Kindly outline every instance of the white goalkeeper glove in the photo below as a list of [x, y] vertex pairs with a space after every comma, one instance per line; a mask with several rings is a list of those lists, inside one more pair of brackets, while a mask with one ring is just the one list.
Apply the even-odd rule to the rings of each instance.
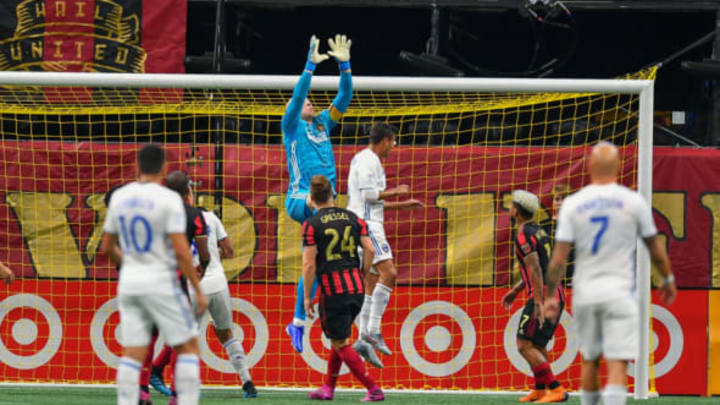
[[343, 71], [349, 70], [350, 68], [349, 59], [350, 61], [350, 49], [353, 42], [344, 35], [337, 34], [334, 39], [331, 37], [328, 41], [329, 46], [331, 50], [327, 53], [334, 57], [340, 66], [340, 70]]
[[311, 72], [315, 70], [316, 65], [328, 59], [329, 57], [328, 55], [319, 53], [319, 40], [314, 34], [310, 40], [310, 45], [308, 53], [307, 63], [305, 69]]

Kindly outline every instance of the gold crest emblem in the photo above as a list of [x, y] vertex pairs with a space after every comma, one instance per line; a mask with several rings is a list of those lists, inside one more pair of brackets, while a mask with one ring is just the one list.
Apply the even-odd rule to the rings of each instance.
[[0, 42], [0, 70], [94, 71], [111, 72], [145, 72], [146, 51], [140, 46], [140, 22], [137, 15], [123, 16], [124, 8], [113, 0], [94, 0], [94, 10], [87, 1], [58, 0], [51, 3], [44, 0], [24, 0], [16, 6], [17, 25], [13, 36]]

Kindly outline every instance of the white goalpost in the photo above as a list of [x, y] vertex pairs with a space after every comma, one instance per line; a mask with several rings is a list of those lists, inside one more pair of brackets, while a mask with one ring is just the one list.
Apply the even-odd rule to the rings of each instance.
[[[654, 82], [650, 80], [529, 79], [433, 78], [387, 77], [353, 77], [354, 91], [454, 92], [511, 93], [586, 93], [637, 95], [639, 102], [637, 137], [638, 142], [637, 171], [637, 184], [639, 193], [650, 203], [652, 198], [653, 126], [653, 102]], [[0, 87], [14, 86], [33, 87], [71, 87], [191, 89], [206, 89], [210, 92], [215, 89], [256, 90], [270, 89], [275, 90], [292, 90], [297, 82], [298, 76], [217, 75], [175, 74], [61, 73], [48, 72], [0, 72]], [[637, 240], [637, 297], [641, 323], [639, 327], [639, 343], [634, 370], [635, 384], [634, 396], [638, 399], [647, 399], [649, 395], [650, 359], [649, 354], [651, 289], [650, 276], [650, 258], [643, 241]], [[317, 76], [312, 79], [312, 90], [335, 91], [338, 86], [338, 76]]]

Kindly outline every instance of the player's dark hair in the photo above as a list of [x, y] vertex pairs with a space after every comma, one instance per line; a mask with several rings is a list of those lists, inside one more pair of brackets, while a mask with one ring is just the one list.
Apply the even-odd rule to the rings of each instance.
[[525, 220], [529, 220], [533, 218], [534, 214], [530, 212], [516, 202], [512, 202], [514, 206], [518, 212]]
[[162, 170], [165, 160], [165, 155], [164, 151], [161, 147], [154, 144], [147, 144], [140, 149], [138, 153], [138, 161], [139, 169], [141, 174], [159, 174]]
[[374, 145], [378, 144], [386, 138], [391, 138], [397, 134], [397, 129], [390, 125], [383, 123], [376, 123], [371, 127], [369, 137], [370, 143]]
[[172, 172], [167, 176], [166, 181], [166, 187], [178, 193], [183, 197], [187, 196], [190, 190], [189, 187], [189, 178], [185, 174], [177, 170]]
[[311, 197], [314, 202], [319, 204], [323, 204], [327, 203], [330, 198], [332, 194], [332, 189], [329, 181], [326, 176], [320, 175], [314, 175], [310, 181], [310, 187]]

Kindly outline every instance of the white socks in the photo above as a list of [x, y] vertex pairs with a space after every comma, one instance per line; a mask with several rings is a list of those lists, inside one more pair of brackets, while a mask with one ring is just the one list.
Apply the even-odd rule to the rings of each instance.
[[117, 405], [137, 405], [139, 401], [139, 387], [140, 371], [143, 365], [130, 357], [122, 357], [119, 362], [116, 375], [117, 393]]
[[592, 391], [580, 390], [580, 401], [581, 405], [599, 405], [600, 397], [600, 393], [597, 391]]
[[[199, 360], [197, 355], [193, 354], [183, 354], [177, 356], [175, 371], [175, 387], [177, 394], [177, 405], [198, 405], [200, 388], [199, 367]], [[138, 402], [136, 398], [135, 404]]]
[[627, 400], [627, 387], [620, 385], [607, 385], [602, 395], [604, 405], [625, 405]]
[[229, 359], [233, 367], [240, 377], [243, 384], [251, 380], [251, 379], [247, 365], [247, 357], [243, 350], [242, 345], [238, 341], [233, 338], [224, 343], [223, 345], [227, 353]]
[[367, 332], [368, 325], [372, 302], [372, 295], [367, 295], [367, 293], [364, 297], [364, 301], [360, 311], [359, 320], [360, 320], [359, 327], [360, 333]]
[[369, 320], [367, 328], [370, 333], [380, 333], [380, 325], [382, 317], [387, 307], [392, 289], [380, 283], [377, 283], [373, 292], [372, 297], [371, 309], [370, 311]]

